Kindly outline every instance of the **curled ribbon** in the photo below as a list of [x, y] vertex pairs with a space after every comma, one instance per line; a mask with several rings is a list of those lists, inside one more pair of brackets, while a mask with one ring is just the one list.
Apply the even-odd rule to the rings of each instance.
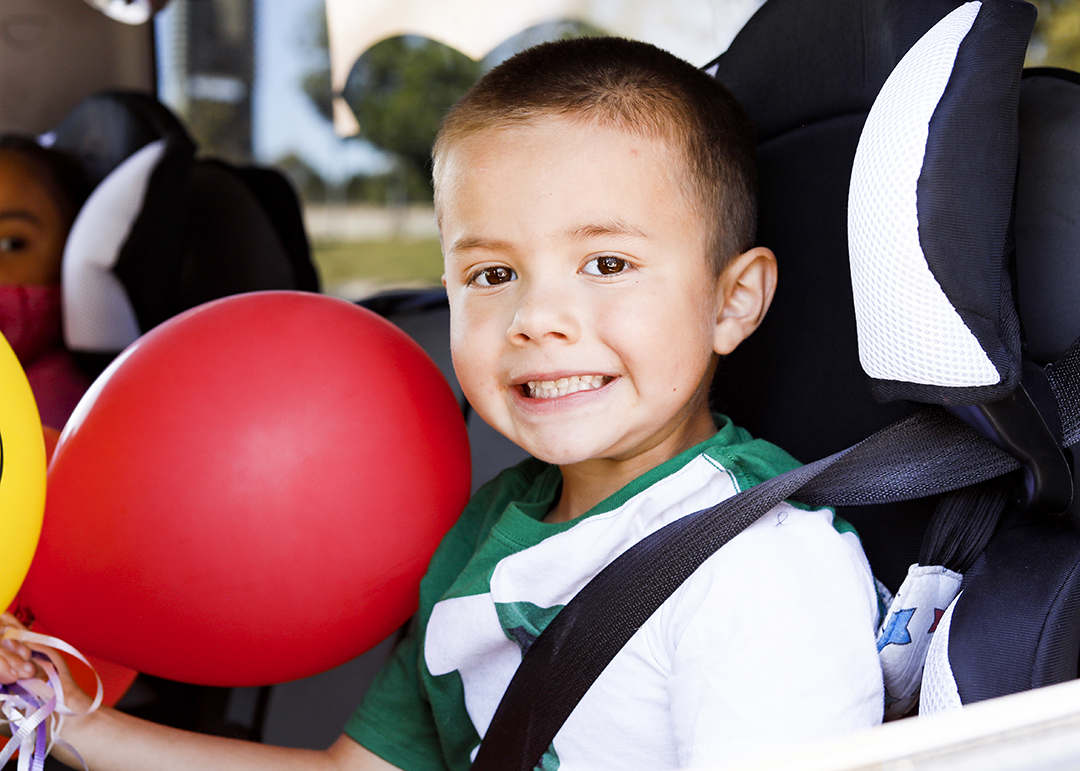
[[[19, 750], [17, 771], [43, 771], [45, 759], [55, 744], [63, 746], [87, 769], [85, 763], [74, 748], [60, 738], [64, 717], [75, 714], [66, 706], [59, 676], [50, 654], [34, 651], [33, 657], [48, 679], [28, 678], [6, 685], [0, 684], [0, 724], [9, 724], [12, 736], [0, 751], [0, 768]], [[1, 637], [39, 645], [72, 655], [94, 670], [85, 657], [73, 647], [58, 638], [17, 628], [8, 628]], [[102, 683], [95, 670], [97, 684], [95, 698], [87, 713], [95, 711], [101, 704], [103, 696]]]

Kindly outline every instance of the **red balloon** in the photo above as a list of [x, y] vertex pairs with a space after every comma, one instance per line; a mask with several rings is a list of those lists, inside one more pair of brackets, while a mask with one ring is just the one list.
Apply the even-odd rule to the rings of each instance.
[[315, 294], [283, 291], [239, 295], [207, 303], [155, 327], [124, 352], [93, 385], [62, 433], [51, 464], [43, 535], [20, 597], [45, 626], [80, 650], [141, 672], [196, 684], [231, 686], [266, 684], [304, 677], [343, 663], [370, 648], [406, 622], [417, 606], [418, 584], [432, 553], [467, 501], [471, 481], [468, 441], [459, 405], [438, 368], [411, 338], [382, 318], [349, 302]]
[[[113, 706], [125, 695], [138, 675], [135, 670], [92, 656], [87, 656], [93, 671], [75, 657], [60, 650], [60, 655], [64, 658], [75, 681], [85, 692], [91, 695], [95, 693], [97, 682], [95, 673], [102, 683], [103, 693], [103, 704]], [[60, 431], [48, 426], [43, 426], [47, 462], [51, 460], [60, 437]], [[42, 627], [40, 621], [34, 619], [30, 627], [32, 631], [47, 635], [51, 634]]]
[[[92, 668], [88, 667], [77, 658], [63, 651], [59, 651], [60, 656], [64, 659], [77, 685], [91, 697], [95, 694], [98, 678], [101, 682], [103, 691], [102, 703], [108, 706], [115, 706], [131, 687], [138, 675], [137, 672], [121, 665], [88, 655], [86, 657]], [[31, 631], [56, 637], [40, 625], [36, 620], [30, 627]]]

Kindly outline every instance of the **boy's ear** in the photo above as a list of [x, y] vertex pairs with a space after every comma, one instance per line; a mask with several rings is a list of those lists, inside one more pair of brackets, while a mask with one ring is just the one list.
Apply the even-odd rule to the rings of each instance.
[[775, 291], [778, 275], [776, 258], [772, 251], [763, 247], [755, 247], [734, 259], [722, 273], [718, 280], [718, 299], [720, 304], [714, 340], [714, 352], [723, 355], [729, 354], [758, 327], [767, 312]]

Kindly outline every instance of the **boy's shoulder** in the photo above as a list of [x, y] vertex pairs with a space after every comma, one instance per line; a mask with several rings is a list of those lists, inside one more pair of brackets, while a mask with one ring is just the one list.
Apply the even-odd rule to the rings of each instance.
[[716, 434], [701, 446], [701, 454], [720, 464], [735, 477], [739, 489], [743, 490], [802, 465], [799, 461], [778, 446], [766, 440], [757, 438], [722, 414], [713, 414], [718, 429]]
[[[794, 457], [773, 443], [753, 436], [724, 415], [718, 413], [713, 416], [718, 431], [711, 438], [647, 472], [632, 485], [637, 490], [677, 471], [696, 458], [703, 457], [720, 466], [733, 476], [740, 491], [801, 465]], [[488, 510], [502, 502], [510, 500], [528, 505], [537, 502], [550, 502], [558, 490], [561, 478], [558, 467], [530, 457], [502, 471], [474, 492], [468, 508]]]

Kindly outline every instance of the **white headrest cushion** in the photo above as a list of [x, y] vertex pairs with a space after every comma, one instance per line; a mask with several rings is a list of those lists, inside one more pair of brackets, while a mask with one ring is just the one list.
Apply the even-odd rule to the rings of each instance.
[[62, 274], [65, 343], [73, 350], [92, 352], [121, 351], [140, 336], [140, 328], [124, 287], [112, 270], [141, 210], [150, 178], [165, 152], [166, 140], [157, 140], [138, 150], [109, 174], [92, 192], [73, 223], [65, 249]]
[[872, 378], [935, 386], [964, 387], [994, 385], [1001, 377], [974, 334], [967, 327], [930, 270], [920, 244], [917, 189], [932, 118], [949, 81], [959, 48], [980, 12], [981, 2], [970, 2], [957, 8], [931, 29], [905, 55], [885, 83], [868, 116], [855, 157], [849, 197], [849, 245], [861, 364]]

